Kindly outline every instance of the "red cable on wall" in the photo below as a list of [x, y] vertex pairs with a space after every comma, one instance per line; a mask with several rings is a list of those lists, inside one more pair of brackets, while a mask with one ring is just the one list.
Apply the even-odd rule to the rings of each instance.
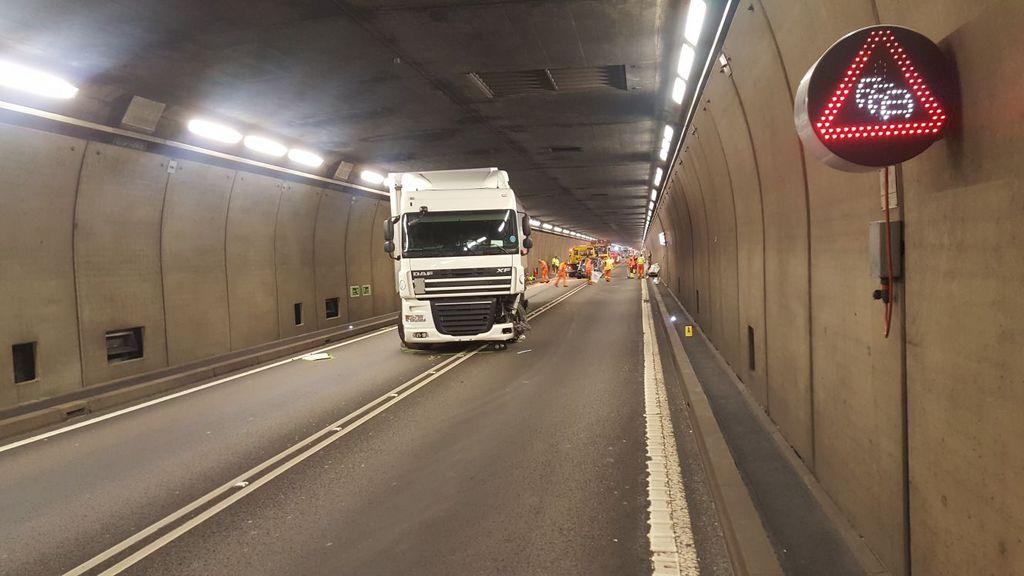
[[885, 231], [887, 270], [888, 275], [885, 290], [886, 294], [884, 316], [884, 337], [888, 338], [890, 333], [892, 312], [894, 296], [894, 286], [892, 258], [892, 250], [889, 191], [889, 180], [888, 167], [883, 169], [884, 173], [884, 209], [886, 226]]

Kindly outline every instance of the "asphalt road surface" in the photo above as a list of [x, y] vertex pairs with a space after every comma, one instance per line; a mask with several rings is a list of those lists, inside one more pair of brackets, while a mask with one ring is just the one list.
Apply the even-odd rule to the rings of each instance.
[[0, 452], [0, 573], [21, 575], [74, 573], [339, 575], [410, 574], [647, 574], [651, 572], [648, 540], [640, 285], [621, 277], [577, 290], [541, 285], [530, 289], [530, 310], [540, 311], [527, 338], [500, 352], [462, 345], [432, 352], [401, 351], [394, 329], [357, 338], [329, 350], [330, 359], [291, 362], [16, 448]]

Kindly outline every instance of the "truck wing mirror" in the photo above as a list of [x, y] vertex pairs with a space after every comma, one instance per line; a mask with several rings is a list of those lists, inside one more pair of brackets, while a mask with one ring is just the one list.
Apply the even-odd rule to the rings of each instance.
[[[394, 240], [394, 223], [392, 219], [388, 218], [383, 222], [384, 230], [384, 236], [386, 241], [390, 242]], [[389, 252], [393, 251], [393, 247]]]
[[527, 237], [523, 239], [523, 247], [528, 250], [532, 249], [533, 245], [533, 242], [531, 238]]
[[532, 233], [532, 228], [529, 221], [530, 219], [527, 214], [523, 214], [522, 219], [522, 233], [524, 237], [529, 237]]

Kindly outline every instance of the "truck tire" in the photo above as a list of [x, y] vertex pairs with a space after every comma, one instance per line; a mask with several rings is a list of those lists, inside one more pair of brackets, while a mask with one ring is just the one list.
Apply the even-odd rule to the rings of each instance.
[[412, 350], [421, 351], [430, 349], [431, 345], [422, 343], [411, 343], [406, 340], [403, 323], [399, 322], [398, 325], [398, 333], [402, 347]]

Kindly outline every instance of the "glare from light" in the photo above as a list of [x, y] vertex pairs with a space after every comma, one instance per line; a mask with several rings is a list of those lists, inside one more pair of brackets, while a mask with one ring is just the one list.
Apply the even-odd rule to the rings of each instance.
[[653, 202], [657, 200], [658, 194], [658, 190], [656, 189], [652, 189], [651, 192], [651, 201]]
[[78, 88], [64, 80], [54, 75], [24, 66], [8, 62], [0, 62], [0, 85], [9, 88], [20, 91], [50, 98], [65, 99], [70, 99], [76, 96]]
[[674, 134], [674, 130], [671, 125], [665, 125], [663, 132], [663, 141], [669, 141], [673, 138]]
[[564, 231], [564, 229], [560, 227], [556, 226], [552, 229], [556, 232], [560, 233]]
[[543, 229], [547, 230], [551, 230], [553, 227], [554, 226], [548, 223], [544, 223], [542, 226]]
[[362, 170], [360, 174], [360, 179], [366, 182], [374, 185], [378, 185], [384, 182], [385, 176], [378, 172], [371, 170]]
[[666, 161], [668, 156], [668, 151], [667, 147], [662, 147], [662, 148], [659, 153], [659, 157], [661, 161]]
[[677, 321], [677, 317], [675, 316], [671, 316], [670, 318], [670, 322], [674, 322], [673, 323]]
[[654, 181], [654, 185], [656, 186], [660, 185], [663, 177], [663, 168], [657, 167], [655, 172]]
[[686, 90], [686, 83], [683, 78], [677, 77], [675, 80], [672, 91], [672, 100], [677, 104], [681, 104], [685, 96]]
[[245, 147], [258, 153], [274, 157], [281, 157], [285, 155], [288, 150], [286, 146], [274, 140], [260, 136], [249, 135], [244, 138], [244, 143]]
[[228, 126], [214, 122], [200, 119], [194, 119], [189, 121], [187, 127], [190, 132], [204, 138], [227, 144], [236, 144], [242, 140], [243, 136], [240, 132]]
[[318, 168], [324, 163], [324, 159], [320, 156], [312, 152], [299, 149], [292, 149], [288, 151], [288, 158], [292, 161], [298, 164], [313, 168]]
[[690, 4], [688, 10], [685, 23], [684, 36], [689, 43], [696, 46], [701, 34], [707, 6], [704, 0], [690, 0]]
[[655, 204], [654, 201], [650, 201], [649, 204], [648, 208], [649, 210], [653, 210]]
[[530, 219], [528, 223], [532, 226], [540, 226], [541, 224], [542, 223], [538, 220], [534, 219]]
[[680, 51], [678, 66], [677, 71], [679, 77], [685, 78], [689, 78], [695, 58], [695, 49], [689, 44], [683, 44]]

